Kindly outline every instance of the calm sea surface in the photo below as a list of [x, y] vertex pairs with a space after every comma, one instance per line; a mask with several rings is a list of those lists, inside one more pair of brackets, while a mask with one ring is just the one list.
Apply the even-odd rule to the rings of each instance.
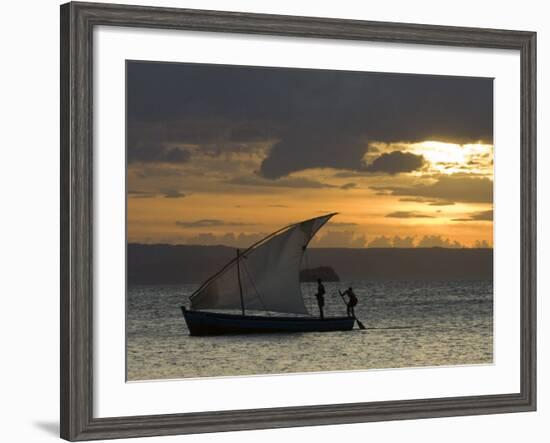
[[[352, 286], [359, 299], [355, 314], [367, 327], [366, 331], [355, 330], [344, 332], [203, 337], [190, 337], [180, 309], [181, 304], [189, 305], [187, 297], [198, 285], [166, 286], [133, 286], [128, 289], [127, 348], [128, 380], [136, 380], [302, 372], [489, 363], [493, 362], [493, 290], [491, 281], [466, 282], [462, 281], [428, 282], [353, 282], [325, 283], [326, 297], [325, 316], [345, 316], [346, 309], [337, 291]], [[316, 284], [302, 284], [306, 307], [316, 316], [318, 311], [314, 296]]]

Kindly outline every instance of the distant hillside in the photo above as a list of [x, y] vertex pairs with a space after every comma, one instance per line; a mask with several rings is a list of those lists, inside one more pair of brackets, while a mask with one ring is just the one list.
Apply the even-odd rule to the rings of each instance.
[[[356, 249], [334, 248], [308, 248], [308, 268], [323, 267], [331, 267], [342, 281], [365, 280], [491, 280], [493, 275], [493, 249], [485, 249], [409, 248], [411, 249], [389, 248], [378, 249], [374, 248]], [[234, 248], [223, 246], [157, 245], [129, 244], [127, 248], [127, 272], [129, 284], [167, 284], [200, 283], [213, 274], [237, 254]]]
[[339, 282], [340, 278], [333, 268], [329, 266], [321, 266], [319, 267], [306, 269], [302, 269], [300, 273], [300, 282], [316, 282], [319, 277], [322, 281], [329, 282]]

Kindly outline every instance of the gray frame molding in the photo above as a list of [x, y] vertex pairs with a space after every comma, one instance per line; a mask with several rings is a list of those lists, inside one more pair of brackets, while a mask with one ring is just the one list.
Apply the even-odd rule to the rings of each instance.
[[[317, 18], [86, 3], [69, 3], [61, 6], [61, 273], [61, 437], [70, 441], [302, 426], [528, 411], [536, 410], [536, 33], [530, 32]], [[92, 116], [92, 31], [99, 25], [173, 29], [391, 42], [507, 49], [519, 50], [521, 55], [521, 350], [521, 392], [513, 394], [347, 404], [161, 415], [93, 418], [93, 325], [92, 321], [93, 279]]]

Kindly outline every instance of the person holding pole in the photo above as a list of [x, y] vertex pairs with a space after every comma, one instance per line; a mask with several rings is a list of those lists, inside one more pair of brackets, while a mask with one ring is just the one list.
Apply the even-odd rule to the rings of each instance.
[[317, 292], [315, 296], [317, 299], [317, 301], [320, 313], [320, 318], [323, 319], [324, 317], [324, 310], [323, 312], [325, 301], [324, 299], [325, 289], [320, 278], [318, 278], [317, 281], [318, 285]]
[[352, 289], [352, 287], [349, 287], [343, 294], [344, 296], [347, 295], [349, 299], [347, 303], [347, 315], [350, 317], [354, 317], [355, 319], [355, 314], [354, 309], [358, 302], [358, 300]]
[[[347, 313], [348, 317], [354, 318], [358, 325], [360, 330], [366, 330], [365, 325], [356, 317], [354, 309], [358, 302], [358, 300], [351, 287], [349, 287], [343, 294], [340, 290], [339, 293], [347, 308]], [[347, 302], [345, 296], [348, 296], [349, 300]]]

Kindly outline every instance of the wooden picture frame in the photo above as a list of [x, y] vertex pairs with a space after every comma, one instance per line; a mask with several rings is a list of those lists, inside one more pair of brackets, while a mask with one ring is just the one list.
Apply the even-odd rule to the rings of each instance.
[[[536, 410], [536, 33], [530, 32], [317, 18], [86, 3], [69, 3], [61, 6], [61, 310], [61, 437], [70, 441], [302, 426], [528, 411]], [[518, 394], [507, 394], [295, 407], [140, 416], [93, 418], [93, 323], [92, 319], [93, 251], [92, 97], [93, 29], [98, 25], [255, 34], [406, 43], [518, 50], [521, 57], [521, 314], [521, 388]]]

